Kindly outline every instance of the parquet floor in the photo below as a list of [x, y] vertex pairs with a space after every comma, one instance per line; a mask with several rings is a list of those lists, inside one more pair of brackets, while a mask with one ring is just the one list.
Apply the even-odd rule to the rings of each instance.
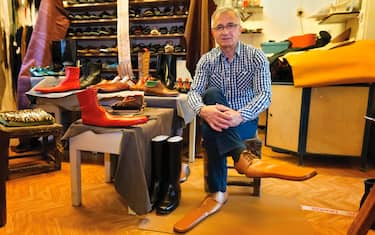
[[[82, 166], [83, 207], [72, 207], [70, 195], [70, 171], [68, 163], [63, 162], [61, 171], [52, 172], [12, 179], [7, 182], [7, 198], [8, 220], [5, 227], [0, 228], [0, 235], [67, 235], [78, 235], [87, 234], [94, 235], [109, 234], [113, 235], [122, 234], [132, 234], [139, 235], [158, 234], [162, 233], [139, 230], [138, 225], [143, 216], [128, 215], [126, 202], [117, 194], [112, 184], [104, 183], [104, 168], [101, 164], [85, 163]], [[338, 158], [309, 158], [305, 159], [305, 165], [314, 167], [318, 170], [319, 174], [311, 180], [300, 182], [292, 182], [273, 179], [263, 179], [261, 193], [285, 197], [297, 201], [302, 205], [315, 207], [315, 211], [307, 210], [303, 213], [306, 219], [312, 226], [316, 234], [323, 235], [337, 235], [345, 234], [353, 218], [350, 214], [357, 211], [360, 199], [363, 193], [363, 179], [375, 177], [375, 168], [372, 164], [367, 172], [359, 171], [359, 160], [345, 157]], [[269, 149], [264, 147], [262, 151], [263, 158], [272, 161], [284, 161], [297, 162], [297, 157], [273, 152]], [[202, 184], [203, 174], [203, 159], [198, 159], [190, 165], [192, 173], [188, 180]], [[349, 215], [340, 215], [341, 212], [349, 213]], [[229, 188], [229, 193], [237, 189]], [[375, 230], [368, 233], [374, 235]], [[276, 230], [274, 234], [280, 234]], [[243, 188], [239, 190], [249, 190]]]

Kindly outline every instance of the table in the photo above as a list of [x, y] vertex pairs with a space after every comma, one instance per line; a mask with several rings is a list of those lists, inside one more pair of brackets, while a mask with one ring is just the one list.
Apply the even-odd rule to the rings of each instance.
[[0, 227], [6, 224], [6, 181], [8, 177], [9, 153], [9, 143], [11, 138], [28, 137], [43, 137], [43, 154], [46, 154], [46, 146], [47, 136], [54, 136], [54, 143], [55, 153], [54, 157], [56, 170], [61, 168], [61, 151], [62, 147], [60, 143], [60, 138], [62, 134], [62, 126], [56, 123], [49, 125], [30, 126], [24, 127], [7, 127], [0, 125], [0, 186]]
[[145, 214], [152, 210], [152, 206], [149, 197], [148, 189], [151, 182], [151, 139], [158, 135], [170, 135], [174, 110], [163, 108], [145, 108], [145, 114], [150, 115], [150, 119], [147, 123], [131, 127], [123, 128], [108, 128], [85, 125], [79, 120], [73, 123], [64, 135], [62, 139], [69, 139], [70, 147], [69, 146], [71, 173], [72, 206], [81, 206], [81, 172], [80, 167], [81, 159], [80, 152], [84, 150], [87, 151], [105, 152], [105, 178], [107, 182], [111, 181], [109, 171], [109, 154], [119, 154], [118, 162], [114, 176], [114, 184], [117, 191], [124, 197], [127, 202], [129, 207], [137, 214]]
[[[175, 120], [173, 128], [175, 131], [188, 125], [189, 127], [189, 161], [193, 162], [195, 158], [195, 147], [196, 125], [196, 120], [195, 113], [192, 111], [187, 102], [187, 94], [179, 94], [179, 96], [175, 97], [144, 96], [147, 107], [173, 108], [177, 115], [178, 119]], [[73, 111], [80, 111], [78, 100], [75, 95], [80, 90], [57, 93], [41, 94], [42, 93], [36, 92], [33, 87], [31, 90], [26, 93], [31, 101], [38, 107], [43, 109], [48, 112], [54, 113], [55, 115], [56, 122], [62, 123], [62, 113], [64, 110]], [[121, 99], [125, 96], [144, 93], [140, 91], [120, 91], [122, 92], [104, 93], [98, 93], [98, 98], [102, 106], [103, 105], [107, 105]], [[57, 78], [52, 77], [48, 77], [41, 81], [41, 83], [50, 83], [54, 84], [57, 83]]]

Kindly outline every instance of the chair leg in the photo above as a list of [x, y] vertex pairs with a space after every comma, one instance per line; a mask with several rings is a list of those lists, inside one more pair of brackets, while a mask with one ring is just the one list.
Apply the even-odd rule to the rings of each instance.
[[360, 209], [357, 215], [354, 219], [352, 223], [347, 232], [348, 235], [365, 235], [373, 224], [375, 223], [375, 187], [372, 187], [372, 188], [366, 199], [364, 203]]

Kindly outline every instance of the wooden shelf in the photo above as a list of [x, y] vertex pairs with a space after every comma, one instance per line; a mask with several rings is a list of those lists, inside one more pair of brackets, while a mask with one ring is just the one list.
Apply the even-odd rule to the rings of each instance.
[[137, 17], [129, 18], [129, 21], [132, 22], [147, 22], [164, 21], [162, 22], [169, 21], [181, 20], [185, 20], [187, 19], [187, 15], [174, 15], [172, 16], [161, 16], [143, 17]]
[[148, 34], [150, 35], [129, 35], [130, 38], [177, 38], [184, 37], [184, 34], [166, 34], [154, 35]]
[[70, 39], [79, 40], [102, 40], [117, 39], [117, 35], [111, 35], [107, 36], [75, 36], [69, 37]]
[[71, 24], [74, 25], [80, 25], [93, 24], [97, 25], [95, 24], [115, 24], [117, 23], [117, 19], [91, 19], [89, 20], [71, 20]]
[[169, 0], [130, 0], [129, 2], [129, 6], [141, 6], [143, 7], [148, 6], [152, 6], [169, 5], [178, 4], [182, 4], [186, 3], [186, 0], [174, 0], [173, 2]]
[[325, 24], [340, 23], [344, 23], [349, 20], [353, 19], [358, 18], [359, 12], [357, 11], [355, 12], [341, 12], [333, 13], [323, 18], [319, 23], [320, 24]]
[[95, 10], [101, 10], [116, 9], [117, 5], [117, 1], [113, 1], [115, 2], [96, 3], [92, 3], [78, 4], [70, 5], [68, 4], [64, 5], [64, 8], [69, 11], [79, 11], [88, 10], [86, 11]]

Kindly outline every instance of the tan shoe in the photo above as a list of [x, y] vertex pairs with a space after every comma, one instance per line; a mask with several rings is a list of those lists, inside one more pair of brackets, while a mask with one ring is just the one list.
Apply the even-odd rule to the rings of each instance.
[[154, 96], [171, 97], [175, 97], [179, 95], [178, 91], [169, 89], [159, 80], [148, 80], [145, 85], [144, 88], [144, 94], [147, 95]]
[[247, 177], [251, 178], [255, 177], [266, 178], [268, 177], [294, 181], [300, 181], [310, 179], [318, 173], [314, 169], [306, 167], [301, 167], [286, 163], [273, 163], [269, 162], [259, 159], [247, 150], [244, 150], [241, 154], [239, 160], [234, 165], [235, 169], [241, 174], [245, 174]]
[[209, 216], [215, 213], [224, 205], [228, 198], [228, 194], [226, 191], [225, 193], [221, 192], [218, 192], [207, 195], [199, 207], [194, 209], [186, 214], [185, 216], [174, 225], [174, 231], [177, 232], [183, 233], [188, 231]]

